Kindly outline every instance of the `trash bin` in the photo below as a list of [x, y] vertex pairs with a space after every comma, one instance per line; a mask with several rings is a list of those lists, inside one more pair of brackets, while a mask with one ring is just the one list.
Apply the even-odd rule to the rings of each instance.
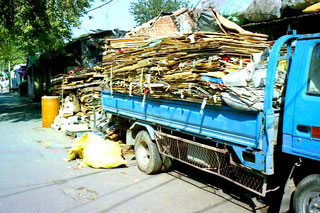
[[59, 111], [60, 101], [58, 96], [43, 96], [42, 99], [42, 127], [48, 127], [50, 128], [52, 123], [54, 123], [54, 120], [57, 115], [58, 115]]

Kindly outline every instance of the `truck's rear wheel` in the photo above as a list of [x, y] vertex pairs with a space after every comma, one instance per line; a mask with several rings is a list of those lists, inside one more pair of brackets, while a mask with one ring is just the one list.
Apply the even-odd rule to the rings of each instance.
[[142, 171], [147, 174], [154, 174], [159, 172], [162, 167], [162, 161], [156, 145], [157, 144], [153, 143], [149, 135], [146, 131], [142, 130], [137, 135], [135, 139], [135, 154], [138, 168]]
[[320, 175], [314, 174], [308, 176], [301, 181], [298, 185], [294, 195], [294, 199], [293, 203], [294, 207], [294, 211], [297, 213], [319, 213], [320, 211]]

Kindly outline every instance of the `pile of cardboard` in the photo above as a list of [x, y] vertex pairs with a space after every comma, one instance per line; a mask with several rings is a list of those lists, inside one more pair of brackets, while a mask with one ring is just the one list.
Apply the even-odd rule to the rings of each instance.
[[150, 41], [141, 39], [137, 40], [135, 45], [131, 45], [136, 42], [132, 41], [128, 47], [124, 42], [121, 46], [118, 41], [116, 47], [113, 40], [106, 39], [105, 52], [102, 65], [106, 79], [105, 89], [112, 91], [134, 95], [146, 96], [156, 98], [176, 99], [199, 102], [206, 100], [206, 103], [217, 104], [222, 104], [221, 92], [227, 90], [223, 82], [223, 77], [233, 72], [244, 69], [252, 60], [252, 54], [261, 53], [270, 44], [266, 43], [267, 36], [262, 34], [244, 33], [237, 33], [195, 32], [196, 33], [175, 37], [158, 39]]
[[55, 87], [55, 93], [60, 95], [65, 102], [65, 98], [69, 96], [68, 101], [72, 102], [73, 106], [72, 114], [79, 116], [89, 116], [93, 114], [94, 108], [96, 112], [101, 112], [101, 107], [100, 94], [102, 89], [101, 84], [103, 84], [103, 81], [106, 76], [102, 74], [103, 70], [101, 67], [96, 67], [92, 68], [78, 68], [70, 72], [66, 75], [60, 76], [53, 78], [52, 82]]

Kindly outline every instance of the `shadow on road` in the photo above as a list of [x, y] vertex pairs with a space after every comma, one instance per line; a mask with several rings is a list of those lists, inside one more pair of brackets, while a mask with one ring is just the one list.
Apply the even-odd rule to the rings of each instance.
[[[179, 162], [175, 161], [173, 169], [168, 174], [172, 176], [188, 183], [205, 191], [213, 194], [225, 200], [225, 201], [204, 208], [196, 212], [214, 211], [218, 211], [221, 205], [226, 202], [230, 202], [236, 205], [241, 209], [254, 212], [270, 212], [270, 205], [265, 204], [259, 201], [262, 201], [259, 196], [240, 187], [222, 178], [216, 176], [194, 168]], [[274, 209], [274, 207], [271, 208]]]
[[[5, 191], [7, 190], [20, 189], [20, 188], [24, 190], [22, 190], [15, 192], [3, 195], [0, 196], [0, 200], [1, 199], [24, 193], [32, 191], [35, 191], [39, 189], [48, 187], [56, 185], [60, 185], [69, 181], [86, 177], [98, 174], [105, 172], [105, 170], [99, 170], [101, 171], [94, 172], [87, 174], [77, 176], [63, 179], [56, 180], [49, 182], [39, 183], [21, 186], [11, 187], [4, 188], [0, 188], [0, 191]], [[25, 187], [27, 189], [24, 189]]]
[[8, 122], [12, 122], [12, 123], [24, 121], [37, 120], [41, 119], [41, 107], [40, 103], [33, 103], [29, 100], [25, 98], [20, 98], [13, 95], [9, 93], [0, 93], [0, 122], [6, 121]]
[[[160, 182], [156, 185], [142, 192], [133, 195], [123, 199], [120, 198], [118, 202], [116, 202], [99, 212], [108, 212], [116, 209], [120, 206], [139, 197], [146, 196], [149, 192], [150, 196], [157, 189], [162, 187], [178, 179], [187, 182], [187, 183], [207, 192], [211, 193], [220, 198], [223, 201], [207, 206], [205, 206], [201, 209], [195, 212], [219, 212], [225, 203], [229, 202], [234, 204], [239, 207], [239, 212], [245, 211], [256, 212], [278, 212], [276, 211], [270, 210], [266, 204], [261, 203], [257, 201], [258, 197], [252, 193], [244, 189], [221, 178], [215, 176], [193, 168], [179, 162], [175, 162], [174, 169], [167, 174], [173, 176], [168, 181]], [[127, 189], [137, 184], [138, 183], [133, 183], [104, 194], [100, 195], [96, 200], [104, 199], [104, 198], [122, 190]], [[84, 207], [87, 204], [81, 204], [66, 210], [62, 212], [76, 211]], [[146, 176], [145, 179], [140, 181], [140, 183], [147, 181], [154, 176]]]

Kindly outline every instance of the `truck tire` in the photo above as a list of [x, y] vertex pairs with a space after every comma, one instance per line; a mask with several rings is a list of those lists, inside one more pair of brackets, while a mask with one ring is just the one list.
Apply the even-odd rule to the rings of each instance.
[[308, 176], [301, 181], [298, 185], [295, 192], [293, 202], [294, 212], [299, 213], [303, 213], [320, 212], [320, 175], [316, 174], [314, 174]]
[[147, 174], [154, 174], [159, 172], [162, 167], [162, 161], [156, 145], [151, 139], [149, 135], [146, 131], [142, 130], [137, 135], [135, 139], [135, 154], [138, 168], [143, 172]]

